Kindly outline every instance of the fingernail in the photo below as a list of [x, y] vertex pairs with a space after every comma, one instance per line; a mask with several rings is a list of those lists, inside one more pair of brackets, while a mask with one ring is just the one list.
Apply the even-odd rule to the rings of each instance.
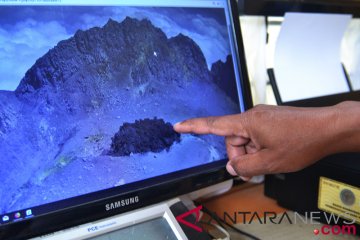
[[227, 163], [226, 168], [230, 175], [231, 174], [233, 176], [237, 176], [238, 175], [234, 169], [229, 163], [228, 165]]
[[174, 124], [174, 127], [179, 125], [183, 122], [178, 122]]
[[181, 124], [181, 122], [178, 122], [174, 124], [173, 127], [175, 131], [178, 130], [178, 129]]
[[248, 181], [252, 178], [248, 177], [239, 176], [242, 180], [247, 182]]

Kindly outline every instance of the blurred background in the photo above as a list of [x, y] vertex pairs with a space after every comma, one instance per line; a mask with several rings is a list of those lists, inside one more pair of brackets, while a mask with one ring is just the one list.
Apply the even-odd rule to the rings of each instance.
[[[300, 54], [308, 58], [304, 62], [311, 61], [317, 58], [317, 62], [311, 64], [313, 69], [300, 69], [293, 71], [294, 76], [301, 79], [302, 75], [312, 83], [319, 81], [325, 84], [335, 67], [326, 67], [329, 60], [338, 62], [344, 71], [344, 78], [349, 82], [340, 84], [347, 85], [346, 89], [337, 88], [339, 92], [360, 90], [360, 0], [346, 0], [340, 1], [328, 0], [238, 0], [240, 20], [244, 41], [245, 51], [252, 90], [254, 104], [277, 104], [273, 89], [270, 83], [268, 69], [275, 69], [275, 78], [282, 73], [276, 67], [280, 68], [283, 66], [276, 66], [278, 56], [282, 50], [287, 52], [285, 67], [291, 69], [289, 56], [296, 56]], [[297, 22], [291, 26], [292, 31], [300, 28], [306, 31], [292, 33], [286, 32], [284, 25], [287, 20], [290, 25], [291, 19], [288, 17], [296, 12]], [[290, 38], [296, 34], [299, 41], [293, 42], [292, 46], [281, 46], [280, 38]], [[314, 38], [310, 31], [316, 32], [316, 25], [325, 31], [320, 33], [318, 38], [309, 40], [309, 33]], [[339, 21], [331, 17], [349, 17], [341, 25]], [[316, 43], [312, 44], [312, 41], [324, 42], [317, 53]], [[312, 22], [308, 22], [311, 16], [321, 16]], [[316, 76], [316, 80], [309, 80], [308, 74]], [[310, 73], [315, 69], [323, 70], [315, 74]], [[312, 52], [313, 56], [305, 55], [306, 50]], [[329, 81], [328, 85], [335, 87], [335, 83]], [[281, 91], [282, 86], [277, 86], [280, 90], [280, 95], [285, 95]], [[324, 85], [314, 85], [321, 90]], [[290, 81], [291, 72], [289, 73], [286, 81]], [[291, 91], [291, 86], [287, 86], [286, 91]], [[323, 65], [317, 68], [316, 64]], [[324, 69], [329, 69], [325, 73]], [[321, 15], [325, 16], [323, 20]], [[294, 87], [296, 92], [296, 83]]]

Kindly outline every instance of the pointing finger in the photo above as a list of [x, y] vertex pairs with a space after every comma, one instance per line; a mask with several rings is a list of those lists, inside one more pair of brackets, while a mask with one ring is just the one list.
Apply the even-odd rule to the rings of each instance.
[[213, 134], [221, 136], [231, 136], [235, 134], [239, 128], [241, 124], [239, 115], [227, 115], [229, 116], [214, 117], [196, 118], [183, 121], [174, 125], [174, 130], [180, 133], [185, 133], [206, 134]]

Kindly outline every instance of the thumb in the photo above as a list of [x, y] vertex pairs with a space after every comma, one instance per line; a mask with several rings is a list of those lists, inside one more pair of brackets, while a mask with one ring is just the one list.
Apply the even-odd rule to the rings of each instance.
[[255, 153], [238, 156], [230, 160], [227, 167], [228, 170], [232, 168], [233, 171], [229, 174], [236, 175], [247, 178], [250, 177], [264, 174], [269, 173], [269, 166], [271, 162], [271, 153], [269, 150], [265, 149], [259, 151]]

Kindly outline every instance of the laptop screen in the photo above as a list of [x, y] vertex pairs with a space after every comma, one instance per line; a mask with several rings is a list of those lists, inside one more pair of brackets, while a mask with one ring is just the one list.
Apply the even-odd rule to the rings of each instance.
[[222, 0], [158, 0], [154, 1], [142, 0], [125, 1], [107, 0], [101, 1], [39, 0], [2, 0], [0, 4], [0, 167], [0, 226], [36, 217], [76, 205], [99, 199], [101, 195], [96, 193], [110, 190], [120, 193], [126, 185], [180, 171], [185, 173], [188, 169], [214, 163], [227, 157], [223, 138], [214, 136], [181, 135], [173, 131], [173, 124], [188, 118], [232, 114], [245, 110], [240, 87], [240, 76], [238, 68], [237, 49], [228, 1]]

